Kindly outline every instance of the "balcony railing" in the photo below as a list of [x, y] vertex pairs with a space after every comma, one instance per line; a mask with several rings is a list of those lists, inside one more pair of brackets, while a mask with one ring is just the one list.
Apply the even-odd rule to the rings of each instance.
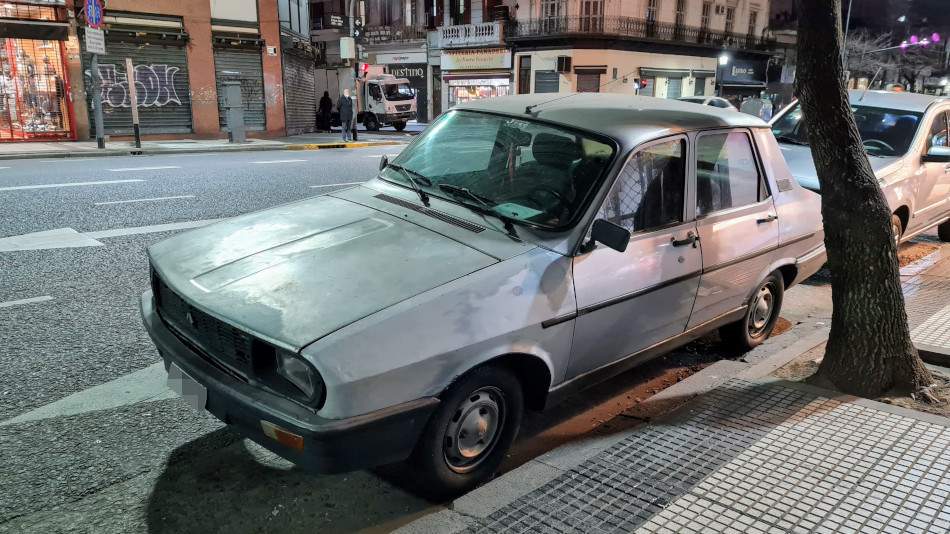
[[422, 42], [426, 40], [427, 34], [427, 29], [421, 26], [371, 26], [365, 28], [365, 33], [367, 40], [370, 44], [379, 44], [391, 42], [408, 42], [417, 41]]
[[665, 41], [755, 50], [770, 50], [775, 48], [775, 40], [765, 39], [752, 35], [739, 35], [696, 27], [666, 23], [628, 17], [611, 17], [578, 16], [574, 17], [545, 18], [526, 20], [508, 23], [505, 39], [516, 41], [520, 40], [554, 36], [575, 36], [616, 37]]
[[451, 26], [440, 28], [439, 33], [440, 47], [444, 49], [461, 48], [476, 46], [498, 46], [504, 44], [504, 23], [499, 21], [482, 23]]

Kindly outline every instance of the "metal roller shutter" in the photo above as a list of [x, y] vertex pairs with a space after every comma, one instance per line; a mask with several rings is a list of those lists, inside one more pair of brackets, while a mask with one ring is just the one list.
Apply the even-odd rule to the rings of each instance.
[[317, 104], [315, 90], [314, 60], [291, 54], [283, 53], [282, 57], [286, 130], [288, 135], [315, 131], [316, 126]]
[[535, 93], [555, 93], [559, 92], [559, 82], [560, 76], [558, 72], [552, 71], [536, 71], [535, 86]]
[[579, 73], [576, 75], [577, 79], [577, 92], [599, 92], [600, 88], [600, 74], [581, 74]]
[[223, 97], [223, 81], [239, 81], [241, 85], [244, 114], [245, 129], [251, 131], [260, 131], [266, 129], [265, 116], [265, 101], [261, 50], [234, 50], [214, 49], [214, 59], [218, 96], [219, 122], [222, 132], [227, 130], [225, 103]]
[[704, 96], [706, 83], [706, 77], [698, 77], [695, 79], [694, 96]]
[[667, 91], [667, 99], [676, 99], [680, 98], [682, 91], [682, 78], [677, 77], [673, 77], [668, 79]]
[[[100, 55], [98, 59], [102, 92], [104, 128], [106, 135], [133, 134], [131, 106], [126, 68], [126, 58], [131, 58], [134, 66], [140, 127], [142, 134], [193, 133], [193, 126], [187, 58], [185, 48], [154, 43], [142, 44], [107, 42], [105, 55]], [[86, 92], [91, 136], [95, 134], [94, 111], [92, 105], [92, 90]], [[84, 71], [90, 69], [91, 57], [83, 48]]]

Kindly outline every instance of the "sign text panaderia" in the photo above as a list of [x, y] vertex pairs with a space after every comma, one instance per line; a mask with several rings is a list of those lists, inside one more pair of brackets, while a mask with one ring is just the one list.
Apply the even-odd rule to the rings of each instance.
[[507, 49], [474, 49], [470, 50], [442, 51], [441, 56], [441, 70], [471, 70], [494, 69], [507, 69], [511, 68], [511, 52]]

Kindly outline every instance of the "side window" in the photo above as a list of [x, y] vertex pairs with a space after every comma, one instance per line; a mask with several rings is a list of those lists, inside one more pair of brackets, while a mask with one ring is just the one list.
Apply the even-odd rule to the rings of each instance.
[[768, 195], [760, 176], [749, 136], [742, 132], [732, 132], [704, 135], [700, 136], [697, 141], [697, 215], [699, 216], [725, 209], [754, 203], [765, 199]]
[[941, 112], [935, 119], [931, 128], [930, 134], [927, 138], [926, 150], [928, 150], [934, 146], [940, 146], [944, 147], [948, 146], [948, 126], [947, 115], [945, 112]]
[[652, 229], [672, 223], [683, 221], [685, 190], [685, 139], [676, 139], [651, 145], [638, 151], [629, 159], [600, 210], [597, 216], [624, 227], [633, 233]]

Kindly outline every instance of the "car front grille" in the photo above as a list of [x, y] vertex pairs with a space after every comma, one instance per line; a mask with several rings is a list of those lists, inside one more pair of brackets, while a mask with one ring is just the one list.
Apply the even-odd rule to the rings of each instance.
[[396, 105], [395, 107], [396, 111], [402, 112], [409, 111], [411, 107], [411, 104], [407, 104], [403, 105]]
[[177, 336], [186, 338], [184, 341], [197, 345], [221, 363], [240, 371], [245, 372], [250, 363], [250, 359], [254, 338], [234, 327], [213, 317], [189, 304], [178, 295], [153, 271], [152, 276], [152, 286], [159, 314]]

